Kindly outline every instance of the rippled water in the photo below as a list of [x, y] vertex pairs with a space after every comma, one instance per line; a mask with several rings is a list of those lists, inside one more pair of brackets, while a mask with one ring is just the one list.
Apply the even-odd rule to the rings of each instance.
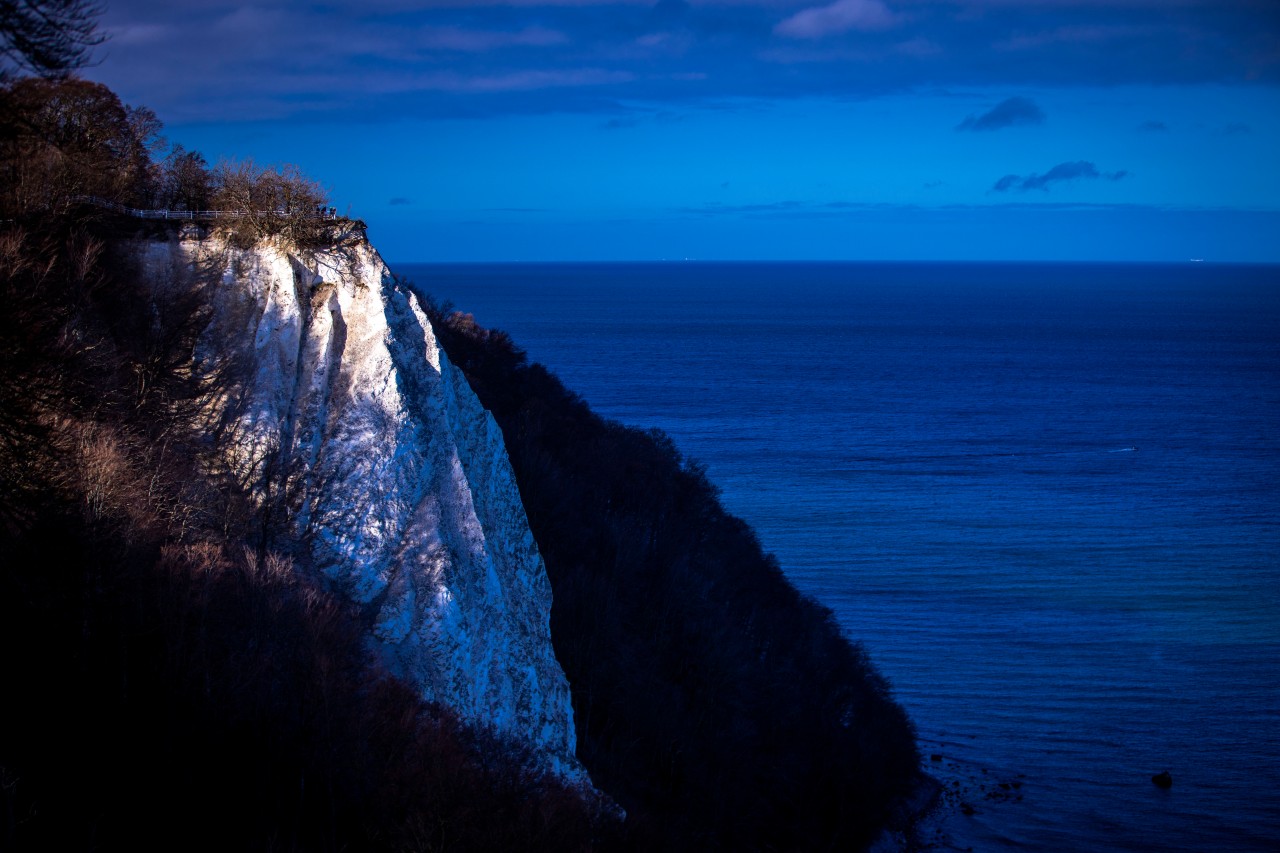
[[[850, 636], [864, 643], [917, 723], [929, 767], [955, 792], [931, 833], [938, 847], [985, 850], [1272, 850], [1280, 838], [1280, 268], [1212, 265], [619, 264], [615, 265], [401, 265], [396, 269], [491, 327], [503, 328], [605, 416], [669, 431], [684, 452], [706, 463], [729, 509], [750, 522], [796, 584], [832, 608]], [[1167, 768], [1175, 782], [1167, 792], [1151, 784], [1150, 775]]]

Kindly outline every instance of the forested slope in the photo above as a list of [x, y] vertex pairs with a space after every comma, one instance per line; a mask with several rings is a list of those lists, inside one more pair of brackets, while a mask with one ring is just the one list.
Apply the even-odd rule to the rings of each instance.
[[859, 646], [845, 640], [828, 610], [798, 593], [744, 522], [726, 513], [699, 465], [684, 460], [667, 436], [601, 419], [541, 365], [530, 364], [505, 333], [479, 328], [470, 316], [437, 307], [430, 314], [445, 349], [499, 422], [553, 586], [552, 640], [571, 684], [579, 733], [579, 755], [596, 782], [624, 805], [643, 845], [668, 849], [785, 850], [853, 849], [869, 841], [917, 779], [918, 757], [911, 723]]

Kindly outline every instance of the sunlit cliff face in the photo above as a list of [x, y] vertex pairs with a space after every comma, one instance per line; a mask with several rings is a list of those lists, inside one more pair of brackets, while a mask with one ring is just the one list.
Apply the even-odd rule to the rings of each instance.
[[550, 645], [551, 589], [516, 486], [499, 429], [440, 347], [415, 297], [395, 282], [376, 252], [360, 235], [343, 246], [305, 252], [268, 240], [245, 250], [187, 234], [190, 239], [145, 244], [144, 261], [152, 278], [202, 274], [218, 281], [212, 289], [215, 317], [205, 346], [233, 351], [244, 368], [235, 392], [211, 404], [231, 432], [225, 464], [254, 494], [268, 519], [303, 547], [309, 562], [366, 614], [370, 643], [390, 669], [417, 685], [425, 697], [453, 708], [465, 718], [525, 741], [560, 772], [579, 774], [568, 683]]

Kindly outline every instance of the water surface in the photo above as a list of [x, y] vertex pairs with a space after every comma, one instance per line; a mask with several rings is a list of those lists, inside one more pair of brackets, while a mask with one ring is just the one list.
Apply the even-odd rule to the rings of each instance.
[[[1218, 265], [698, 264], [397, 265], [423, 288], [503, 330], [605, 416], [670, 433], [684, 453], [705, 463], [729, 510], [750, 522], [796, 584], [833, 609], [849, 636], [864, 643], [918, 726], [928, 764], [975, 812], [952, 811], [940, 824], [939, 846], [991, 850], [1272, 850], [1280, 840], [1280, 297], [1280, 268]], [[1168, 792], [1151, 785], [1151, 774], [1168, 769], [1176, 782]]]

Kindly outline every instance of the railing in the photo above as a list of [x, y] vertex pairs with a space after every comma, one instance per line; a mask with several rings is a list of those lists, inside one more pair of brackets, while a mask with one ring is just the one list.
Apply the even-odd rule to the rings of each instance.
[[159, 209], [136, 209], [101, 197], [80, 195], [72, 197], [72, 201], [90, 204], [130, 216], [145, 219], [178, 220], [234, 219], [252, 216], [262, 217], [279, 216], [298, 216], [326, 220], [335, 220], [339, 218], [334, 207], [318, 207], [313, 211], [290, 211], [284, 210], [255, 212], [230, 210], [210, 210], [198, 211]]

